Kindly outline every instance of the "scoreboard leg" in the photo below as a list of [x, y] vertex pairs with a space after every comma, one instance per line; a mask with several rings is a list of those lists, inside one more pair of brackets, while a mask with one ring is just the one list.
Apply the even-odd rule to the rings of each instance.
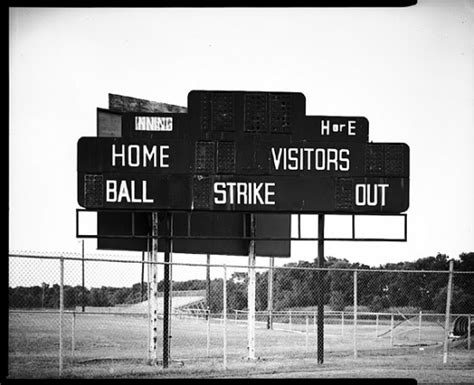
[[158, 255], [158, 212], [152, 212], [152, 249], [150, 255], [150, 261], [149, 268], [151, 271], [149, 293], [148, 297], [150, 313], [149, 315], [150, 357], [150, 365], [156, 365], [157, 359], [158, 324], [158, 267], [157, 263]]
[[[318, 282], [319, 286], [318, 295], [318, 306], [317, 329], [317, 360], [318, 364], [322, 364], [324, 361], [324, 293], [323, 288], [324, 284], [323, 279], [323, 273], [320, 269], [318, 272]], [[324, 214], [318, 214], [318, 268], [323, 268], [324, 266]]]
[[[255, 303], [256, 287], [255, 264], [255, 240], [251, 238], [250, 242], [249, 255], [249, 267], [248, 274], [249, 274], [248, 289], [248, 358], [250, 360], [255, 360]], [[250, 214], [250, 227], [251, 237], [254, 238], [255, 236], [255, 219], [253, 214]]]
[[[170, 238], [165, 239], [164, 266], [164, 273], [163, 314], [163, 368], [167, 368], [169, 363], [169, 329], [170, 285]], [[171, 219], [171, 214], [167, 212], [166, 217], [166, 229], [165, 229], [167, 236], [171, 236], [171, 225], [170, 227]]]

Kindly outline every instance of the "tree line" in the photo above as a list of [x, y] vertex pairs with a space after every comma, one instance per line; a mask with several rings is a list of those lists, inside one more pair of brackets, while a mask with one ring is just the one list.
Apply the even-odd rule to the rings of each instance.
[[[447, 271], [449, 267], [448, 257], [443, 253], [435, 256], [422, 258], [412, 262], [388, 263], [377, 268], [385, 271], [378, 272], [370, 271], [376, 269], [359, 263], [351, 263], [344, 259], [329, 257], [325, 260], [324, 267], [338, 270], [320, 271], [308, 269], [317, 267], [317, 261], [309, 262], [303, 261], [285, 264], [286, 268], [275, 268], [273, 275], [273, 310], [281, 310], [316, 306], [318, 296], [321, 290], [325, 303], [333, 310], [342, 310], [353, 304], [353, 272], [347, 269], [364, 269], [357, 272], [358, 305], [370, 311], [382, 311], [392, 308], [407, 308], [444, 313], [446, 305], [448, 274], [421, 272], [406, 273], [395, 270], [422, 270]], [[100, 287], [88, 289], [80, 286], [64, 286], [64, 307], [71, 308], [82, 305], [89, 306], [111, 306], [136, 303], [147, 299], [147, 289], [146, 284], [135, 283], [132, 287]], [[59, 284], [49, 285], [44, 282], [42, 286], [24, 287], [9, 287], [9, 308], [59, 308]], [[474, 313], [474, 288], [472, 274], [454, 274], [451, 313]], [[248, 278], [246, 273], [234, 273], [227, 282], [227, 305], [229, 310], [245, 310], [247, 306], [247, 284]], [[256, 273], [256, 311], [266, 310], [268, 295], [268, 271]], [[209, 307], [211, 312], [222, 312], [223, 279], [213, 279], [210, 283]], [[206, 290], [206, 281], [197, 279], [179, 282], [173, 281], [173, 291], [192, 290]], [[454, 271], [474, 271], [474, 252], [460, 254], [460, 259], [454, 261]], [[158, 283], [158, 292], [163, 290], [163, 280]]]

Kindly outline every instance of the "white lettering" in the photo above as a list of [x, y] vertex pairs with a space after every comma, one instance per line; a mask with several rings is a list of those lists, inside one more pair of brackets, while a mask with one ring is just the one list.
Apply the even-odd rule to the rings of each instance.
[[146, 118], [144, 117], [136, 117], [135, 120], [135, 129], [138, 130], [146, 130]]
[[109, 202], [115, 202], [117, 198], [117, 181], [115, 180], [107, 180], [106, 183], [106, 201]]
[[[146, 167], [151, 166], [156, 168], [158, 165], [157, 146], [153, 144], [153, 146], [132, 144], [126, 145], [117, 146], [112, 143], [112, 166], [115, 167], [119, 166], [124, 167]], [[170, 167], [169, 162], [169, 153], [170, 145], [159, 145], [159, 167], [164, 168]]]
[[271, 154], [273, 165], [275, 170], [290, 171], [310, 171], [314, 170], [319, 171], [350, 171], [350, 150], [346, 148], [339, 149], [333, 148], [278, 148], [278, 149], [271, 147]]
[[122, 180], [120, 184], [119, 191], [118, 195], [117, 202], [121, 202], [124, 198], [126, 202], [130, 202], [130, 196], [128, 191], [127, 184], [125, 180]]
[[338, 151], [339, 150], [330, 148], [328, 149], [327, 150], [327, 169], [330, 170], [331, 170], [331, 165], [334, 165], [334, 170], [337, 171], [338, 169]]
[[[288, 160], [289, 164], [285, 165], [285, 169], [293, 170], [297, 170], [298, 168], [298, 159], [297, 155], [298, 149], [296, 148], [289, 148], [288, 151]], [[289, 162], [291, 162], [293, 163], [290, 163]]]
[[[225, 185], [227, 185], [223, 182], [218, 182], [214, 183], [214, 195], [215, 193], [214, 202], [216, 204], [225, 204], [226, 202], [226, 194]], [[216, 194], [220, 194], [221, 197], [216, 197]]]
[[319, 148], [315, 150], [315, 169], [319, 171], [321, 170], [325, 170], [326, 169], [325, 156], [325, 150]]
[[[145, 145], [143, 147], [143, 163], [146, 167], [148, 161], [153, 161], [153, 167], [157, 168], [157, 159], [156, 146], [152, 146], [151, 151], [147, 148], [149, 147]], [[165, 146], [160, 146], [160, 152], [162, 147], [164, 147]], [[162, 160], [162, 156], [160, 156], [160, 161]], [[159, 166], [163, 167], [161, 164]]]
[[[349, 158], [350, 154], [350, 150], [348, 149], [341, 149], [339, 152], [339, 162], [340, 160], [339, 166], [339, 170], [342, 171], [349, 171], [350, 167], [350, 162]], [[345, 158], [343, 154], [347, 154]]]
[[114, 143], [112, 146], [112, 166], [116, 167], [116, 158], [118, 157], [122, 159], [122, 167], [125, 166], [125, 156], [124, 145], [121, 145], [121, 153], [117, 153], [116, 150], [116, 146]]
[[129, 145], [128, 148], [128, 162], [130, 167], [138, 167], [140, 164], [140, 147], [137, 145]]
[[275, 201], [274, 200], [270, 200], [270, 196], [275, 196], [275, 192], [270, 190], [270, 186], [274, 188], [275, 187], [275, 183], [265, 183], [265, 205], [275, 205]]
[[356, 127], [355, 128], [356, 121], [351, 120], [349, 121], [348, 122], [348, 135], [354, 136], [356, 135], [355, 131]]
[[321, 123], [321, 135], [329, 135], [330, 133], [330, 124], [329, 120], [322, 120]]
[[257, 200], [258, 200], [258, 204], [263, 205], [264, 203], [264, 202], [261, 196], [260, 191], [263, 186], [263, 183], [260, 183], [257, 187], [253, 189], [253, 200], [254, 204], [257, 204]]
[[164, 145], [160, 146], [160, 167], [164, 168], [168, 168], [170, 164], [166, 163], [165, 164], [165, 159], [169, 159], [169, 154], [165, 153], [165, 150], [169, 150], [169, 146], [167, 145]]
[[[307, 155], [307, 162], [306, 166], [307, 170], [310, 170], [311, 168], [311, 153], [315, 151], [314, 150], [313, 148], [304, 148], [303, 150]], [[301, 166], [303, 166], [303, 159], [301, 162]]]
[[226, 204], [251, 205], [275, 205], [274, 197], [275, 195], [275, 183], [271, 182], [214, 182], [214, 204]]
[[135, 131], [173, 131], [173, 117], [166, 117], [144, 116], [136, 116], [135, 119]]
[[275, 169], [278, 170], [280, 165], [281, 159], [282, 154], [283, 150], [282, 148], [278, 149], [278, 157], [275, 153], [275, 150], [272, 146], [271, 150], [272, 158]]
[[236, 185], [236, 183], [234, 182], [228, 182], [227, 184], [230, 188], [230, 204], [234, 204], [234, 189]]
[[[364, 184], [356, 184], [355, 189], [355, 198], [356, 196], [355, 202], [357, 206], [365, 206], [366, 192], [366, 185]], [[361, 192], [362, 190], [362, 194]]]
[[330, 124], [329, 120], [321, 120], [321, 135], [329, 135], [330, 131], [331, 124]]
[[389, 187], [389, 184], [380, 184], [378, 185], [381, 189], [381, 205], [382, 207], [385, 206], [385, 196], [386, 188]]
[[247, 184], [245, 183], [237, 183], [237, 201], [242, 203], [243, 204], [247, 204]]
[[[358, 206], [376, 206], [380, 204], [382, 207], [384, 207], [386, 203], [386, 188], [389, 187], [389, 184], [356, 184], [355, 189], [355, 204]], [[380, 203], [379, 202], [379, 189], [380, 191]]]
[[321, 119], [321, 136], [327, 136], [333, 134], [331, 133], [337, 134], [341, 134], [345, 133], [349, 136], [356, 136], [356, 120], [348, 120], [344, 122], [340, 123], [332, 123], [330, 119]]
[[155, 199], [147, 197], [147, 181], [142, 179], [142, 186], [141, 196], [140, 198], [139, 193], [136, 188], [136, 181], [133, 180], [129, 182], [131, 186], [128, 186], [128, 182], [125, 180], [120, 181], [120, 184], [118, 188], [118, 181], [114, 180], [106, 180], [106, 202], [120, 202], [124, 201], [128, 203], [153, 203]]

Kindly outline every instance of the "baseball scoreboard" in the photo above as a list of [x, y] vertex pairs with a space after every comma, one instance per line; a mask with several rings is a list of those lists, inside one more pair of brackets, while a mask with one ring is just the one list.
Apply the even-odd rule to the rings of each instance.
[[191, 91], [188, 95], [188, 109], [186, 113], [156, 113], [128, 112], [115, 117], [121, 120], [121, 137], [81, 137], [78, 142], [78, 204], [87, 209], [140, 210], [214, 212], [292, 213], [401, 213], [409, 208], [409, 147], [403, 143], [369, 143], [368, 121], [365, 117], [319, 116], [307, 116], [305, 110], [305, 98], [302, 93], [280, 92], [216, 91]]

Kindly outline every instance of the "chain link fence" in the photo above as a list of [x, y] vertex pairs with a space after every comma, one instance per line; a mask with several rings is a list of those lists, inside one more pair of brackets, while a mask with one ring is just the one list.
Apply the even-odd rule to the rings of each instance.
[[[244, 263], [239, 265], [171, 263], [172, 277], [179, 277], [182, 269], [192, 270], [192, 279], [181, 281], [172, 278], [169, 326], [169, 350], [170, 368], [196, 370], [222, 370], [249, 359], [249, 349], [254, 345], [255, 359], [286, 362], [293, 360], [315, 364], [318, 356], [318, 332], [324, 333], [324, 358], [349, 357], [408, 354], [422, 354], [440, 357], [454, 350], [470, 351], [472, 318], [474, 313], [473, 272], [363, 269], [346, 268], [336, 264], [319, 270], [308, 262], [290, 263], [283, 267], [270, 267], [264, 257], [257, 259], [255, 270], [255, 322], [249, 322], [248, 295], [249, 268]], [[151, 343], [148, 262], [125, 257], [99, 256], [82, 258], [77, 254], [51, 253], [40, 255], [22, 252], [9, 254], [9, 376], [17, 378], [58, 377], [92, 377], [101, 373], [131, 375], [138, 371], [153, 371], [150, 365]], [[163, 281], [159, 281], [157, 298], [158, 336], [163, 325]], [[324, 317], [321, 330], [318, 324], [318, 297], [323, 297]], [[156, 340], [157, 358], [162, 356], [163, 338]], [[123, 285], [123, 277], [143, 277], [132, 284]], [[163, 262], [158, 262], [159, 273], [163, 276]], [[254, 342], [248, 338], [254, 332]]]

